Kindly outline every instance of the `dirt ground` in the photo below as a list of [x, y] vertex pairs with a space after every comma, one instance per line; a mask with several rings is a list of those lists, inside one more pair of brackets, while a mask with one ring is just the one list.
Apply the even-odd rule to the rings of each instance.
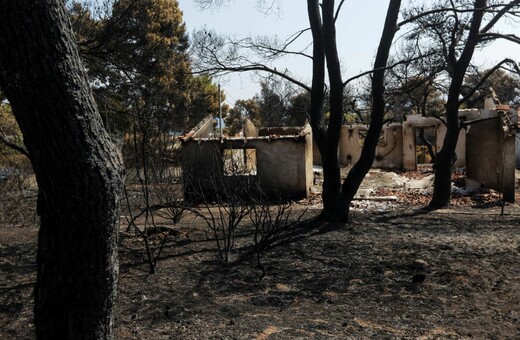
[[[400, 197], [398, 202], [374, 203], [358, 201], [351, 225], [324, 224], [315, 219], [319, 211], [319, 202], [311, 200], [294, 205], [296, 210], [308, 209], [303, 221], [285, 242], [262, 253], [261, 260], [266, 272], [264, 278], [251, 251], [251, 230], [246, 227], [238, 229], [234, 263], [224, 264], [219, 261], [214, 242], [202, 219], [188, 213], [179, 224], [151, 237], [155, 247], [167, 235], [165, 247], [158, 262], [158, 273], [149, 275], [142, 239], [122, 226], [120, 241], [120, 275], [115, 327], [116, 339], [469, 339], [520, 339], [520, 207], [516, 204], [506, 204], [503, 215], [492, 193], [488, 193], [486, 204], [474, 199], [463, 200], [451, 208], [427, 214], [418, 214], [417, 207]], [[33, 339], [32, 310], [36, 266], [37, 226], [4, 226], [0, 226], [0, 339]]]

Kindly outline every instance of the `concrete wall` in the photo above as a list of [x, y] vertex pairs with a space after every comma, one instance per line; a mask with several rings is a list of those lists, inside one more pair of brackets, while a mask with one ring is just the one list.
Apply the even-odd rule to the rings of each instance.
[[312, 142], [313, 160], [313, 165], [321, 166], [322, 165], [321, 156], [319, 149], [316, 142], [315, 143], [314, 138]]
[[[412, 171], [417, 170], [417, 152], [416, 129], [421, 128], [433, 128], [436, 136], [435, 147], [437, 152], [441, 150], [446, 132], [446, 125], [438, 119], [433, 117], [424, 117], [420, 115], [407, 115], [404, 124], [393, 124], [383, 128], [382, 136], [376, 150], [376, 156], [372, 167], [379, 168], [401, 168]], [[455, 151], [456, 155], [454, 166], [460, 168], [467, 166], [467, 158], [471, 156], [472, 160], [469, 172], [473, 171], [477, 179], [490, 171], [494, 174], [497, 172], [484, 164], [481, 170], [476, 170], [481, 161], [482, 155], [479, 150], [486, 149], [485, 154], [495, 155], [490, 160], [484, 162], [496, 167], [496, 164], [503, 164], [502, 158], [497, 158], [496, 153], [504, 150], [496, 150], [497, 145], [502, 145], [507, 149], [504, 161], [509, 165], [512, 161], [516, 167], [520, 167], [520, 141], [513, 138], [509, 139], [505, 137], [504, 133], [498, 134], [499, 126], [492, 123], [484, 124], [474, 129], [470, 141], [467, 141], [467, 130], [461, 129]], [[342, 126], [338, 151], [339, 162], [343, 166], [353, 165], [358, 161], [361, 154], [363, 139], [360, 134], [368, 130], [368, 126], [360, 125], [346, 126]], [[479, 119], [502, 112], [506, 107], [499, 106], [497, 110], [482, 110], [472, 109], [459, 111], [459, 118], [464, 121]], [[322, 165], [318, 147], [313, 142], [313, 161], [315, 165]], [[511, 110], [507, 107], [510, 112], [510, 119], [509, 124], [518, 124], [518, 109]], [[495, 183], [488, 178], [491, 174], [481, 178], [488, 183]], [[511, 173], [510, 166], [506, 165], [507, 172]], [[505, 129], [502, 121], [500, 129]], [[487, 136], [492, 134], [496, 137]], [[469, 151], [466, 150], [469, 144]], [[502, 140], [496, 136], [501, 136]]]
[[211, 117], [207, 117], [206, 119], [202, 121], [200, 125], [197, 126], [192, 136], [194, 138], [209, 138], [214, 131], [213, 126], [213, 120]]
[[403, 132], [401, 124], [392, 124], [383, 128], [383, 135], [376, 149], [376, 154], [373, 167], [378, 168], [403, 168]]
[[339, 143], [338, 152], [339, 163], [342, 165], [347, 166], [355, 164], [359, 159], [361, 154], [362, 142], [362, 137], [360, 136], [360, 132], [367, 132], [367, 126], [363, 125], [359, 125], [347, 126], [345, 125], [341, 127], [340, 139]]
[[248, 118], [244, 119], [243, 128], [243, 135], [248, 138], [251, 137], [258, 137], [259, 133], [258, 135], [259, 130]]
[[413, 171], [417, 170], [417, 146], [416, 133], [418, 128], [434, 128], [436, 138], [434, 144], [436, 150], [438, 151], [442, 145], [442, 141], [445, 135], [446, 127], [441, 121], [436, 118], [430, 117], [424, 117], [421, 115], [406, 115], [406, 119], [403, 125], [403, 168], [406, 170]]
[[[383, 128], [380, 140], [376, 148], [376, 154], [373, 167], [378, 168], [402, 168], [402, 129], [400, 124], [393, 124]], [[355, 125], [351, 126], [342, 126], [339, 147], [339, 160], [340, 164], [346, 166], [355, 164], [360, 158], [363, 145], [364, 137], [360, 135], [368, 130], [368, 126], [360, 125]]]
[[261, 127], [258, 131], [258, 136], [284, 136], [295, 135], [299, 135], [302, 128], [300, 127]]
[[312, 157], [312, 144], [310, 143], [311, 136], [306, 137], [294, 138], [280, 138], [268, 140], [262, 139], [254, 139], [247, 144], [256, 148], [257, 156], [257, 167], [259, 180], [263, 189], [275, 194], [279, 193], [282, 197], [287, 198], [296, 199], [308, 197], [313, 180]]
[[[383, 128], [382, 134], [376, 150], [376, 154], [373, 167], [378, 168], [402, 168], [402, 152], [403, 154], [402, 128], [400, 124], [391, 124]], [[359, 159], [361, 154], [363, 143], [363, 138], [360, 133], [368, 131], [368, 126], [362, 125], [344, 125], [341, 129], [339, 146], [338, 147], [338, 156], [340, 165], [347, 166], [355, 164]], [[315, 144], [313, 147], [313, 157], [314, 165], [321, 165], [321, 160], [319, 150]]]
[[520, 133], [519, 131], [516, 135], [515, 146], [516, 150], [515, 154], [516, 152], [516, 168], [519, 169], [520, 169]]
[[[308, 197], [313, 180], [313, 164], [321, 164], [319, 152], [312, 138], [312, 131], [308, 124], [303, 128], [272, 128], [260, 130], [246, 119], [243, 129], [244, 138], [231, 138], [223, 139], [209, 138], [213, 129], [213, 120], [208, 120], [201, 123], [197, 130], [192, 132], [182, 140], [183, 165], [187, 173], [202, 178], [218, 175], [226, 181], [231, 180], [230, 176], [224, 176], [224, 149], [255, 149], [257, 173], [246, 177], [251, 187], [260, 185], [263, 191], [277, 194], [285, 198], [295, 199]], [[461, 129], [456, 149], [456, 167], [466, 167], [469, 187], [482, 186], [503, 191], [505, 199], [510, 200], [514, 199], [514, 175], [520, 154], [516, 139], [516, 127], [518, 123], [518, 110], [510, 110], [510, 119], [499, 118], [472, 123], [467, 130]], [[384, 127], [376, 152], [373, 167], [388, 168], [402, 168], [409, 170], [417, 170], [416, 128], [433, 128], [436, 136], [435, 145], [437, 153], [442, 147], [447, 127], [439, 119], [417, 115], [408, 115], [403, 125], [395, 124]], [[361, 133], [367, 131], [368, 127], [361, 125], [342, 126], [338, 151], [339, 163], [344, 166], [356, 164], [361, 154], [363, 139]], [[461, 120], [470, 121], [498, 115], [506, 109], [498, 106], [496, 110], [461, 110], [458, 115]]]
[[[435, 143], [436, 153], [441, 150], [447, 130], [446, 125], [438, 119], [433, 117], [424, 117], [420, 115], [407, 115], [406, 120], [403, 124], [403, 166], [405, 170], [413, 171], [417, 170], [417, 152], [416, 148], [417, 144], [416, 137], [416, 130], [419, 128], [431, 128], [435, 129], [436, 138]], [[454, 166], [460, 168], [465, 166], [466, 162], [466, 156], [465, 152], [466, 140], [465, 131], [461, 130], [458, 138], [457, 145], [455, 150], [456, 158]]]
[[[312, 156], [312, 135], [309, 126], [301, 130], [300, 136], [282, 136], [274, 138], [267, 137], [251, 138], [229, 138], [222, 141], [215, 139], [205, 139], [201, 140], [191, 139], [183, 142], [183, 169], [188, 184], [186, 188], [187, 196], [196, 196], [201, 190], [207, 193], [214, 191], [215, 183], [219, 184], [233, 180], [238, 181], [243, 180], [250, 185], [250, 189], [254, 190], [259, 186], [264, 193], [268, 193], [272, 198], [297, 199], [308, 197], [313, 181]], [[244, 176], [225, 176], [223, 155], [225, 149], [254, 149], [256, 156], [256, 175]], [[191, 178], [196, 179], [197, 184], [203, 188], [196, 188], [189, 184]]]
[[505, 201], [514, 201], [515, 178], [515, 147], [516, 131], [507, 126], [508, 124], [503, 117], [496, 117], [504, 111], [496, 110], [482, 110], [480, 114], [475, 114], [468, 117], [471, 120], [494, 117], [498, 118], [488, 120], [480, 121], [470, 126], [467, 131], [466, 161], [466, 169], [467, 185], [472, 189], [482, 186], [482, 187], [494, 189], [503, 192]]

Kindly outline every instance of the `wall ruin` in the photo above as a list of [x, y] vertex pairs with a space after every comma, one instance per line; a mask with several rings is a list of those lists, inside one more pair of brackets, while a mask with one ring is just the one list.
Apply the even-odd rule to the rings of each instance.
[[259, 190], [271, 197], [277, 199], [299, 199], [308, 197], [313, 181], [312, 156], [312, 133], [309, 125], [297, 128], [269, 130], [256, 128], [252, 123], [246, 121], [243, 133], [244, 137], [232, 137], [216, 138], [210, 133], [187, 136], [182, 138], [182, 161], [185, 180], [185, 194], [191, 199], [196, 199], [202, 192], [207, 193], [212, 191], [230, 181], [240, 181], [240, 185], [248, 184], [246, 190]]
[[[182, 149], [183, 169], [186, 174], [200, 178], [219, 177], [221, 181], [230, 181], [232, 176], [225, 173], [226, 165], [230, 157], [243, 164], [246, 169], [236, 175], [242, 178], [247, 177], [250, 184], [262, 188], [264, 192], [277, 193], [280, 197], [294, 199], [308, 197], [313, 181], [313, 164], [321, 165], [320, 153], [312, 139], [312, 131], [308, 124], [302, 128], [288, 127], [258, 128], [246, 118], [240, 137], [219, 137], [220, 133], [213, 131], [213, 121], [209, 119], [200, 123], [194, 130], [182, 137]], [[518, 123], [518, 110], [503, 106], [497, 106], [492, 109], [478, 110], [459, 110], [459, 119], [465, 124], [465, 128], [460, 131], [453, 165], [458, 168], [466, 167], [467, 185], [469, 190], [483, 187], [503, 191], [504, 199], [514, 201], [516, 154], [516, 134]], [[374, 168], [393, 168], [414, 171], [418, 169], [417, 148], [418, 142], [417, 131], [428, 129], [432, 146], [436, 153], [441, 149], [446, 132], [446, 125], [440, 119], [418, 115], [407, 115], [403, 124], [392, 124], [384, 127], [376, 151], [376, 156], [373, 164]], [[361, 125], [342, 126], [338, 151], [340, 166], [352, 166], [359, 160], [365, 136], [368, 126]], [[254, 156], [254, 172], [250, 171], [253, 163]]]

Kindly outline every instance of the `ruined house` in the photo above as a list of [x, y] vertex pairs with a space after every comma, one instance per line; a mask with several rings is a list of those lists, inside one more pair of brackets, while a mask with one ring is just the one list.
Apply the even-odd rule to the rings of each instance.
[[190, 200], [195, 200], [204, 195], [210, 197], [212, 193], [223, 193], [231, 186], [247, 194], [258, 192], [274, 199], [299, 199], [307, 197], [313, 182], [312, 145], [312, 133], [309, 124], [302, 127], [282, 128], [258, 128], [248, 120], [245, 121], [242, 133], [239, 137], [220, 136], [219, 131], [215, 131], [213, 120], [209, 116], [194, 129], [181, 138], [182, 144], [182, 163], [185, 188], [185, 197]]
[[[313, 165], [320, 165], [321, 161], [318, 149], [312, 142], [312, 133], [309, 124], [302, 127], [279, 127], [259, 128], [246, 119], [239, 137], [221, 137], [214, 127], [213, 120], [209, 117], [182, 138], [182, 149], [183, 169], [186, 186], [185, 192], [188, 197], [225, 189], [227, 183], [234, 183], [248, 193], [257, 190], [279, 198], [294, 199], [308, 197], [313, 181]], [[487, 100], [485, 109], [459, 110], [459, 118], [464, 125], [459, 134], [453, 167], [465, 169], [467, 189], [472, 190], [482, 187], [498, 190], [503, 193], [505, 200], [514, 202], [515, 168], [518, 163], [516, 145], [519, 110]], [[377, 147], [373, 167], [414, 171], [425, 161], [427, 152], [433, 157], [441, 149], [446, 132], [446, 125], [441, 119], [407, 114], [402, 124], [391, 124], [384, 127]], [[341, 130], [338, 154], [340, 166], [353, 166], [359, 159], [368, 125], [344, 125]]]
[[[520, 154], [516, 148], [519, 143], [517, 138], [519, 110], [513, 109], [506, 105], [495, 105], [481, 109], [459, 110], [459, 118], [464, 124], [466, 128], [460, 130], [453, 164], [455, 168], [465, 169], [467, 188], [471, 191], [481, 187], [493, 189], [502, 192], [506, 201], [514, 201], [515, 175], [515, 169], [520, 163]], [[428, 139], [433, 154], [441, 150], [446, 131], [446, 125], [440, 119], [433, 117], [424, 117], [420, 115], [406, 115], [403, 124], [391, 124], [384, 127], [376, 151], [375, 159], [373, 164], [373, 168], [400, 169], [415, 171], [422, 164], [420, 154], [426, 152], [426, 147], [420, 148], [424, 144], [418, 136], [423, 135], [423, 139]], [[342, 127], [338, 152], [339, 161], [342, 166], [351, 166], [359, 160], [364, 140], [364, 134], [369, 128], [365, 125], [347, 125]], [[320, 166], [321, 162], [318, 149], [314, 146], [314, 162]]]

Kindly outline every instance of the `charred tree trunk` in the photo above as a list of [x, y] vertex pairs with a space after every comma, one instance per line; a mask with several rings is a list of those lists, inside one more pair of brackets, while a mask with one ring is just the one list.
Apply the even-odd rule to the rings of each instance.
[[320, 152], [322, 161], [324, 178], [322, 199], [323, 197], [323, 208], [322, 217], [331, 220], [335, 220], [339, 219], [341, 215], [340, 203], [340, 175], [337, 149], [338, 151], [338, 142], [331, 139], [324, 117], [323, 109], [324, 105], [325, 73], [325, 46], [324, 29], [320, 14], [320, 5], [318, 0], [307, 0], [309, 20], [313, 39], [313, 72], [311, 92], [311, 100], [310, 121], [313, 132], [314, 140]]
[[[311, 125], [313, 132], [314, 140], [317, 145], [321, 155], [324, 177], [322, 198], [323, 202], [323, 210], [321, 216], [328, 220], [341, 221], [345, 219], [345, 211], [341, 204], [341, 185], [340, 168], [338, 156], [338, 148], [343, 114], [343, 86], [341, 78], [341, 71], [336, 43], [334, 16], [334, 0], [323, 1], [321, 12], [319, 0], [307, 0], [309, 20], [313, 39], [313, 74], [311, 92]], [[330, 118], [328, 124], [325, 122], [323, 109], [324, 105], [325, 73], [325, 60], [327, 65], [330, 82]], [[323, 22], [319, 12], [323, 13]]]
[[[311, 93], [311, 123], [315, 141], [321, 154], [324, 178], [323, 189], [323, 209], [322, 216], [328, 220], [347, 221], [349, 205], [358, 189], [361, 182], [373, 163], [375, 151], [383, 123], [385, 103], [384, 98], [384, 72], [393, 38], [397, 28], [397, 19], [400, 8], [400, 0], [391, 0], [389, 7], [385, 27], [376, 59], [373, 87], [374, 95], [374, 110], [371, 124], [360, 160], [352, 169], [342, 187], [338, 154], [338, 148], [343, 118], [343, 86], [340, 63], [337, 49], [335, 23], [334, 0], [324, 0], [322, 4], [323, 24], [320, 15], [320, 6], [318, 0], [307, 0], [308, 11], [313, 39], [313, 81]], [[327, 62], [327, 68], [330, 81], [330, 117], [327, 128], [323, 116], [323, 99], [325, 58]]]
[[[331, 220], [346, 221], [345, 207], [341, 203], [341, 177], [339, 160], [338, 155], [338, 149], [343, 118], [343, 83], [341, 73], [341, 68], [337, 49], [335, 23], [334, 10], [334, 0], [325, 0], [322, 2], [323, 20], [323, 40], [330, 86], [330, 97], [329, 101], [330, 113], [329, 121], [327, 131], [327, 143], [326, 147], [329, 152], [327, 159], [323, 161], [323, 171], [328, 173], [329, 179], [329, 184], [334, 190], [328, 190], [327, 194], [330, 195], [331, 202], [329, 210], [324, 210], [324, 216]], [[323, 191], [325, 195], [325, 186]]]
[[370, 124], [360, 158], [350, 171], [342, 186], [342, 204], [345, 208], [348, 216], [350, 205], [361, 183], [373, 164], [375, 156], [375, 152], [384, 121], [385, 105], [385, 89], [384, 84], [385, 72], [390, 50], [394, 36], [397, 30], [397, 21], [400, 9], [401, 0], [391, 0], [387, 12], [384, 28], [378, 49], [374, 66], [374, 72], [372, 82], [372, 98], [373, 102], [371, 119]]
[[12, 106], [14, 114], [22, 131], [39, 186], [38, 211], [41, 220], [37, 256], [38, 268], [35, 292], [35, 317], [36, 335], [38, 339], [112, 339], [113, 310], [118, 269], [117, 254], [118, 204], [122, 180], [121, 160], [103, 126], [91, 93], [84, 67], [80, 60], [70, 24], [62, 1], [42, 0], [24, 0], [14, 1], [0, 0], [0, 84]]
[[[459, 99], [465, 75], [474, 53], [476, 47], [479, 41], [479, 32], [484, 14], [484, 8], [487, 4], [487, 0], [475, 0], [473, 16], [466, 44], [459, 59], [451, 64], [451, 70], [452, 79], [450, 84], [446, 106], [447, 131], [443, 142], [443, 146], [436, 156], [436, 162], [433, 197], [428, 206], [429, 209], [436, 209], [444, 207], [450, 203], [451, 189], [451, 179], [452, 161], [454, 157], [460, 128], [458, 116], [458, 110], [460, 103]], [[449, 60], [456, 60], [455, 51], [452, 47]]]
[[444, 207], [450, 203], [451, 189], [451, 176], [452, 162], [454, 155], [459, 133], [458, 110], [458, 104], [451, 114], [456, 118], [456, 121], [450, 123], [450, 109], [447, 110], [447, 122], [448, 126], [446, 136], [445, 136], [442, 149], [436, 154], [435, 172], [433, 197], [428, 206], [429, 209], [436, 209]]

